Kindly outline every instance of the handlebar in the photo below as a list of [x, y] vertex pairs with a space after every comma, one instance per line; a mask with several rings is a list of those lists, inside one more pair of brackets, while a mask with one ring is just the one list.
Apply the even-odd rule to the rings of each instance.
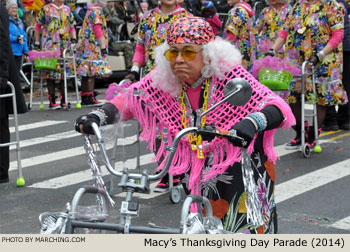
[[[161, 171], [161, 172], [155, 175], [149, 175], [148, 178], [149, 181], [153, 181], [158, 180], [164, 176], [168, 171], [172, 162], [174, 156], [178, 145], [182, 137], [190, 133], [199, 131], [197, 127], [189, 127], [182, 130], [178, 133], [174, 139], [172, 146], [169, 146], [165, 149], [170, 152], [169, 153], [164, 167]], [[92, 127], [95, 135], [96, 135], [98, 143], [103, 159], [104, 162], [109, 172], [114, 175], [118, 177], [122, 177], [123, 173], [114, 169], [111, 165], [109, 161], [103, 139], [101, 133], [97, 124], [93, 122]], [[139, 180], [145, 175], [143, 174], [137, 174], [131, 173], [127, 176], [132, 179]]]
[[[232, 135], [228, 135], [228, 132], [223, 131], [219, 130], [219, 131], [214, 128], [208, 127], [203, 130], [203, 128], [193, 127], [189, 127], [182, 130], [175, 136], [172, 146], [167, 146], [166, 149], [169, 153], [167, 157], [165, 165], [161, 172], [155, 175], [149, 175], [145, 172], [141, 174], [128, 173], [128, 179], [141, 180], [141, 185], [143, 179], [147, 179], [149, 181], [153, 181], [158, 180], [164, 176], [168, 171], [170, 167], [178, 145], [182, 137], [190, 133], [195, 133], [204, 132], [208, 134], [212, 134], [213, 136], [224, 137], [234, 139], [241, 142], [243, 147], [246, 145], [246, 141], [242, 138], [238, 136]], [[121, 172], [114, 169], [110, 163], [99, 127], [96, 123], [92, 123], [92, 128], [95, 135], [102, 155], [103, 161], [107, 168], [110, 173], [118, 177], [122, 177], [125, 172]]]

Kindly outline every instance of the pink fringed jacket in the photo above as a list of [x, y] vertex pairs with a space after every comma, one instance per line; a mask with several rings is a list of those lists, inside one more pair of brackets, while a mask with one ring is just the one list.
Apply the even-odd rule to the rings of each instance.
[[[149, 148], [154, 152], [156, 136], [161, 134], [162, 142], [154, 161], [157, 162], [164, 156], [164, 160], [160, 165], [158, 169], [162, 169], [165, 164], [167, 153], [165, 147], [172, 144], [172, 141], [178, 132], [183, 129], [183, 125], [181, 121], [182, 113], [180, 109], [180, 101], [178, 97], [175, 97], [160, 89], [152, 87], [152, 76], [157, 73], [157, 68], [138, 82], [129, 87], [128, 91], [115, 97], [110, 103], [114, 104], [122, 114], [122, 120], [127, 120], [135, 117], [139, 122], [143, 130], [140, 138], [145, 141], [149, 142]], [[225, 130], [230, 130], [236, 123], [245, 118], [248, 114], [259, 111], [268, 105], [274, 105], [279, 108], [285, 118], [280, 127], [288, 128], [295, 123], [295, 119], [288, 105], [279, 97], [275, 95], [272, 91], [261, 84], [249, 73], [239, 65], [235, 65], [231, 71], [227, 73], [224, 79], [219, 79], [215, 76], [212, 76], [209, 88], [208, 108], [220, 101], [224, 96], [223, 90], [225, 85], [230, 79], [237, 78], [244, 78], [249, 82], [252, 88], [252, 95], [249, 101], [243, 106], [236, 107], [225, 102], [206, 116], [206, 123], [210, 124], [214, 123], [216, 127]], [[225, 139], [220, 138], [216, 138], [209, 142], [203, 142], [203, 150], [205, 157], [208, 157], [209, 153], [213, 153], [213, 163], [211, 169], [207, 172], [202, 171], [206, 159], [198, 159], [196, 152], [192, 150], [188, 138], [181, 140], [176, 152], [169, 172], [174, 175], [181, 174], [189, 172], [190, 176], [188, 188], [194, 193], [198, 193], [198, 184], [225, 172], [231, 166], [235, 163], [241, 161], [241, 155], [240, 148], [234, 146]], [[278, 158], [273, 146], [273, 137], [276, 129], [264, 131], [263, 143], [264, 151], [269, 161], [274, 162]], [[248, 149], [249, 154], [254, 151], [254, 139]], [[186, 105], [186, 111], [188, 115], [193, 114]], [[186, 125], [191, 125], [189, 119]], [[179, 85], [177, 82], [173, 85]]]

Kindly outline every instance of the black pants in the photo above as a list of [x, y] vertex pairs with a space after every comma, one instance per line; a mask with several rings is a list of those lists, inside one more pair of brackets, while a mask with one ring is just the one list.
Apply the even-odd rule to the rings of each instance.
[[20, 73], [22, 60], [22, 56], [14, 56], [16, 65], [18, 70], [19, 75]]
[[[336, 106], [330, 106], [327, 110], [327, 112], [325, 120], [325, 126], [337, 124], [349, 123], [350, 119], [350, 102], [347, 102], [349, 103], [343, 105], [339, 105], [338, 113], [336, 112], [335, 107]], [[347, 93], [348, 99], [350, 99], [350, 51], [344, 51], [343, 54], [343, 84], [344, 88]]]
[[[0, 147], [0, 179], [3, 179], [8, 178], [9, 162], [9, 148], [8, 146], [6, 147]], [[3, 116], [5, 117], [0, 117], [0, 143], [8, 143], [10, 140], [9, 121], [8, 115]]]

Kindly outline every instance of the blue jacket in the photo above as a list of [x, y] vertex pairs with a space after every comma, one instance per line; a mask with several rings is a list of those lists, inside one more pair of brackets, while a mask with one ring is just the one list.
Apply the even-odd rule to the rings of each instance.
[[[23, 23], [21, 19], [17, 20], [12, 19], [10, 16], [9, 21], [9, 32], [11, 45], [12, 47], [13, 55], [18, 56], [22, 56], [24, 52], [27, 53], [28, 51], [28, 47], [25, 29]], [[22, 44], [18, 43], [18, 37], [22, 35], [24, 43]]]

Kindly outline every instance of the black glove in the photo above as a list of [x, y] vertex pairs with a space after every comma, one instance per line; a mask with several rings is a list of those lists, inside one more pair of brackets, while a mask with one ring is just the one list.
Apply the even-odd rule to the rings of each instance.
[[314, 66], [316, 66], [320, 61], [320, 60], [317, 54], [315, 52], [309, 59], [308, 61], [310, 61], [308, 62]]
[[3, 77], [0, 77], [0, 88], [5, 88], [7, 85], [8, 79]]
[[[93, 134], [94, 134], [93, 128], [92, 127], [92, 123], [96, 123], [99, 127], [100, 125], [100, 121], [99, 117], [93, 114], [86, 114], [88, 115], [83, 115], [77, 118], [76, 121], [75, 126], [75, 130], [80, 133]], [[83, 126], [82, 131], [82, 133], [80, 129], [80, 125], [82, 125]]]
[[271, 48], [272, 49], [267, 50], [269, 51], [265, 53], [265, 56], [275, 56], [276, 54], [275, 50]]
[[101, 55], [104, 56], [108, 54], [107, 50], [108, 49], [104, 48], [102, 49], [101, 50]]
[[235, 135], [244, 139], [245, 143], [245, 145], [243, 145], [242, 141], [239, 140], [229, 136], [227, 137], [230, 142], [234, 145], [240, 147], [248, 147], [257, 131], [255, 126], [251, 121], [247, 119], [243, 119], [243, 120], [237, 123], [231, 128], [230, 132], [234, 133], [231, 135]]
[[206, 141], [212, 141], [217, 135], [218, 137], [217, 131], [214, 124], [210, 125], [207, 125], [206, 123], [206, 125], [198, 130], [198, 134], [201, 135], [203, 140]]
[[130, 71], [129, 74], [127, 74], [124, 78], [124, 79], [128, 79], [133, 83], [137, 82], [140, 78], [140, 76], [138, 72], [134, 71]]

